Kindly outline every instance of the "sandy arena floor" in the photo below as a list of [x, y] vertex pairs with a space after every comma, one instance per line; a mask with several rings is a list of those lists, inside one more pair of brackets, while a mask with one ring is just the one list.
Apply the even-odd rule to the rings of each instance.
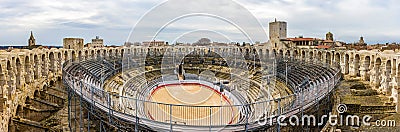
[[[172, 118], [172, 122], [176, 124], [197, 125], [210, 125], [210, 120], [212, 125], [220, 125], [233, 124], [237, 122], [238, 118], [238, 108], [231, 105], [231, 101], [227, 97], [223, 95], [221, 96], [220, 92], [213, 89], [207, 86], [199, 84], [173, 84], [171, 85], [160, 86], [153, 90], [148, 98], [151, 102], [158, 102], [161, 104], [147, 103], [145, 104], [145, 108], [148, 116], [154, 120], [162, 122], [169, 122]], [[225, 106], [223, 107], [204, 107], [206, 106]], [[167, 104], [176, 104], [174, 105], [165, 105]]]

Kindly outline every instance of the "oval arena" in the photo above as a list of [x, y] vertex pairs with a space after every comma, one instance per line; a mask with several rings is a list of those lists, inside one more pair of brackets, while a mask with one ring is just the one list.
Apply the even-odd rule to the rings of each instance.
[[[67, 61], [63, 64], [63, 78], [65, 85], [70, 89], [70, 106], [79, 105], [79, 110], [73, 107], [69, 110], [76, 113], [71, 115], [72, 122], [71, 130], [77, 130], [83, 127], [87, 129], [131, 131], [139, 130], [154, 131], [217, 131], [274, 130], [280, 127], [275, 125], [277, 117], [281, 115], [289, 116], [301, 114], [308, 109], [314, 108], [319, 102], [328, 97], [341, 78], [341, 70], [336, 63], [323, 63], [316, 61], [281, 55], [277, 53], [267, 56], [260, 56], [257, 50], [243, 50], [233, 46], [215, 47], [211, 48], [205, 47], [182, 47], [171, 47], [166, 50], [160, 50], [156, 48], [129, 48], [118, 54], [105, 57], [98, 56], [77, 58]], [[90, 128], [91, 124], [97, 127]], [[82, 121], [77, 119], [86, 119]]]

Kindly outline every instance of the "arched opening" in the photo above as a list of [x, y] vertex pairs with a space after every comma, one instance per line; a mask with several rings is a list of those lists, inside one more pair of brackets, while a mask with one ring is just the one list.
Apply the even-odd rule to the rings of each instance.
[[278, 57], [281, 58], [282, 58], [284, 53], [283, 54], [283, 50], [280, 50], [279, 53]]
[[80, 62], [83, 58], [82, 57], [82, 52], [80, 50], [78, 53], [78, 59]]
[[101, 51], [99, 50], [97, 50], [97, 55], [96, 53], [98, 59], [99, 58], [101, 57]]
[[305, 59], [306, 57], [306, 52], [304, 51], [302, 51], [301, 56], [302, 59]]
[[55, 66], [57, 71], [59, 71], [61, 67], [62, 63], [62, 58], [61, 54], [63, 53], [58, 52], [57, 55], [58, 60], [56, 66]]
[[16, 61], [16, 89], [19, 91], [21, 87], [22, 83], [21, 85], [21, 72], [22, 68], [21, 70], [22, 65], [21, 67], [21, 62], [19, 58], [17, 58]]
[[71, 56], [72, 54], [71, 58], [72, 56], [72, 61], [75, 61], [76, 60], [76, 56], [75, 51], [72, 51]]
[[326, 63], [330, 65], [331, 63], [331, 54], [332, 53], [328, 52], [326, 54]]
[[379, 58], [377, 58], [375, 62], [373, 70], [375, 71], [373, 72], [375, 73], [371, 74], [372, 79], [370, 80], [374, 80], [373, 81], [375, 88], [378, 86], [380, 86], [381, 78], [382, 78], [381, 75], [381, 71], [382, 71], [380, 67], [381, 67], [381, 59]]
[[64, 53], [64, 61], [67, 61], [68, 59], [68, 52], [66, 50]]
[[49, 55], [50, 63], [50, 67], [49, 71], [53, 72], [57, 71], [55, 69], [55, 62], [54, 53], [52, 52], [51, 51]]
[[91, 58], [93, 59], [95, 55], [95, 54], [94, 50], [91, 50]]
[[348, 54], [345, 54], [345, 59], [344, 57], [345, 61], [345, 74], [349, 74], [349, 60], [350, 58]]
[[317, 59], [318, 61], [322, 61], [322, 52], [319, 51], [317, 54]]
[[364, 65], [363, 67], [365, 68], [365, 74], [364, 79], [368, 81], [370, 81], [369, 74], [370, 70], [370, 66], [371, 60], [370, 56], [366, 56], [364, 62], [363, 66]]
[[296, 49], [293, 54], [293, 56], [294, 58], [298, 58], [298, 51]]
[[391, 82], [391, 77], [392, 65], [391, 67], [392, 63], [391, 60], [387, 60], [386, 62], [385, 69], [384, 68], [382, 79], [380, 79], [382, 84], [381, 85], [382, 90], [385, 95], [390, 95], [391, 93], [391, 92], [389, 85], [390, 80]]
[[[25, 78], [25, 82], [30, 82], [31, 77], [30, 79], [31, 73], [31, 68], [30, 63], [29, 56], [27, 56], [26, 55], [24, 64], [25, 68], [24, 68], [26, 73]], [[1, 70], [1, 66], [0, 68]]]
[[6, 68], [8, 72], [7, 85], [9, 86], [8, 89], [8, 97], [11, 98], [11, 94], [13, 93], [13, 89], [12, 85], [13, 87], [13, 82], [12, 78], [14, 75], [12, 71], [12, 67], [10, 62], [8, 59], [7, 64], [7, 68]]
[[290, 55], [290, 51], [288, 49], [285, 54], [286, 59], [287, 58], [288, 58], [292, 57]]
[[360, 77], [360, 58], [359, 54], [356, 54], [355, 56], [354, 63], [354, 67], [355, 75], [359, 77]]
[[270, 53], [268, 49], [267, 49], [265, 53], [266, 59], [270, 59]]
[[38, 72], [39, 74], [38, 70], [39, 72], [39, 63], [38, 56], [36, 55], [34, 55], [34, 79], [37, 79], [39, 77]]
[[86, 60], [89, 56], [89, 54], [88, 50], [85, 50], [85, 55], [84, 56]]
[[273, 54], [272, 54], [274, 58], [277, 58], [277, 52], [274, 48], [273, 50]]
[[339, 65], [340, 63], [340, 54], [338, 53], [336, 53], [334, 57], [334, 59], [335, 63]]
[[42, 62], [42, 67], [41, 65], [42, 72], [42, 76], [47, 76], [47, 67], [46, 69], [47, 60], [45, 54], [42, 54], [41, 60]]
[[310, 61], [314, 59], [313, 58], [314, 55], [312, 51], [309, 52], [309, 57]]

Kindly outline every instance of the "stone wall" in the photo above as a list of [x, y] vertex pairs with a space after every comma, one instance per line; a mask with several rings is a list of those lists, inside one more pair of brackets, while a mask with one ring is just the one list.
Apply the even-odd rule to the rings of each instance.
[[15, 116], [18, 105], [24, 105], [27, 98], [32, 98], [34, 92], [42, 89], [51, 82], [61, 78], [62, 71], [61, 70], [63, 62], [71, 59], [76, 61], [90, 58], [94, 58], [102, 56], [120, 56], [128, 52], [132, 54], [159, 54], [172, 51], [185, 53], [194, 52], [207, 52], [212, 51], [218, 53], [230, 55], [232, 50], [240, 50], [244, 56], [250, 56], [254, 53], [258, 54], [261, 60], [264, 58], [270, 58], [275, 56], [292, 57], [300, 59], [326, 62], [332, 65], [340, 65], [343, 74], [355, 78], [359, 78], [362, 80], [369, 80], [372, 86], [381, 93], [392, 98], [393, 102], [398, 103], [398, 91], [400, 72], [400, 62], [394, 52], [365, 51], [345, 50], [330, 50], [308, 49], [268, 49], [262, 46], [249, 46], [237, 48], [236, 46], [214, 47], [174, 46], [174, 48], [168, 47], [144, 47], [137, 46], [129, 48], [123, 47], [82, 48], [82, 50], [66, 49], [35, 49], [31, 50], [19, 49], [12, 50], [11, 52], [0, 50], [0, 112], [2, 115], [0, 119], [1, 122], [0, 131], [7, 131], [9, 122], [11, 117]]

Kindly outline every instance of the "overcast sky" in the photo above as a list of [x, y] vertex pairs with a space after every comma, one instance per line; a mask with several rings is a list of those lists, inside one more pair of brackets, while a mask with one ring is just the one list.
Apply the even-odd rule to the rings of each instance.
[[[86, 43], [97, 35], [103, 38], [107, 45], [121, 45], [126, 41], [133, 27], [145, 13], [164, 1], [156, 0], [114, 0], [110, 1], [88, 0], [83, 1], [81, 0], [33, 0], [29, 1], [23, 0], [0, 0], [0, 45], [27, 45], [27, 40], [32, 29], [36, 38], [37, 44], [48, 45], [62, 45], [62, 38], [67, 37], [79, 37], [84, 38]], [[392, 42], [400, 42], [400, 1], [396, 0], [289, 0], [239, 0], [234, 2], [238, 3], [248, 10], [261, 24], [265, 33], [268, 33], [268, 23], [276, 19], [288, 22], [288, 37], [294, 37], [299, 36], [324, 38], [326, 33], [329, 31], [333, 33], [336, 40], [348, 42], [357, 42], [360, 36], [363, 36], [368, 44]], [[163, 40], [171, 42], [175, 41], [182, 42], [194, 42], [202, 37], [209, 37], [213, 41], [225, 42], [232, 41], [248, 41], [243, 37], [238, 37], [242, 34], [232, 28], [232, 26], [221, 20], [208, 17], [197, 16], [180, 20], [173, 23], [160, 33], [157, 39]], [[184, 2], [180, 5], [176, 5], [167, 11], [158, 14], [163, 15], [170, 13], [179, 12], [179, 6], [189, 6], [195, 10], [201, 8], [205, 8], [206, 5], [193, 6], [196, 2], [191, 0], [191, 4]], [[216, 2], [216, 5], [222, 10], [232, 12], [233, 16], [238, 13], [231, 9], [231, 6]], [[264, 41], [264, 38], [260, 38], [261, 35], [251, 39], [255, 41]], [[238, 17], [242, 17], [239, 13]]]

